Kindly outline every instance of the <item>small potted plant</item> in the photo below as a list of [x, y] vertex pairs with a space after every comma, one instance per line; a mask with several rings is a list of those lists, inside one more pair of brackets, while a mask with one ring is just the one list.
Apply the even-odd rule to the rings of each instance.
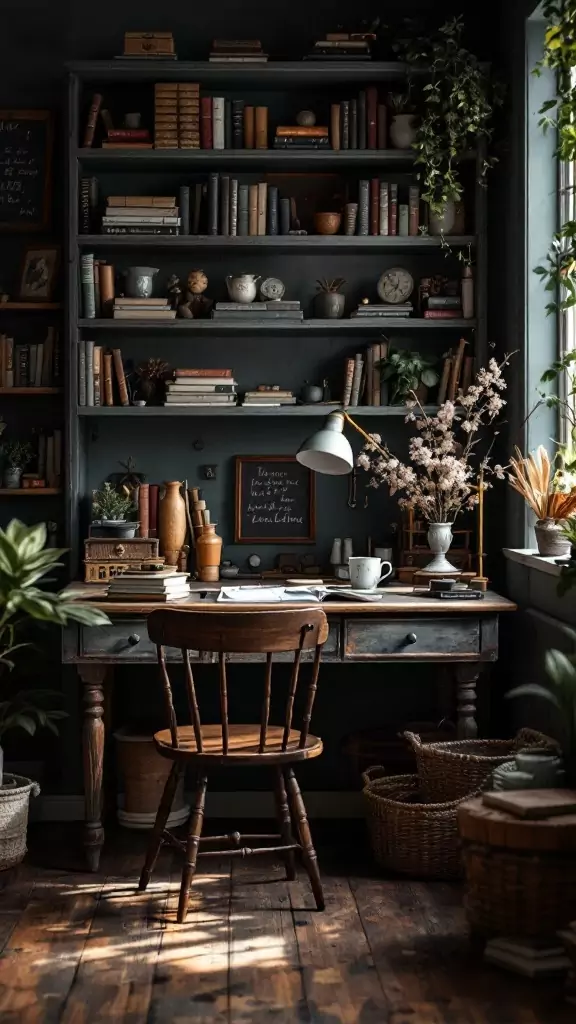
[[140, 364], [136, 371], [136, 382], [133, 399], [133, 404], [157, 405], [163, 403], [165, 398], [165, 383], [169, 368], [168, 363], [159, 359], [149, 359], [146, 363]]
[[509, 483], [524, 499], [536, 516], [536, 522], [534, 527], [539, 554], [544, 557], [567, 556], [570, 552], [570, 536], [566, 534], [566, 523], [570, 516], [576, 514], [576, 486], [567, 487], [553, 470], [553, 465], [544, 446], [540, 446], [536, 452], [523, 457], [520, 450], [516, 448], [516, 458], [510, 458]]
[[416, 122], [416, 116], [409, 93], [389, 93], [387, 99], [387, 105], [391, 113], [389, 132], [390, 141], [393, 148], [406, 150], [411, 148], [415, 140], [417, 131]]
[[315, 297], [315, 314], [317, 318], [328, 319], [337, 319], [342, 318], [344, 312], [345, 302], [345, 296], [339, 292], [346, 282], [343, 278], [338, 278], [331, 280], [324, 278], [317, 281], [317, 285], [318, 293]]
[[127, 488], [121, 493], [114, 489], [110, 483], [106, 482], [101, 490], [94, 490], [92, 496], [92, 508], [93, 518], [92, 525], [102, 529], [107, 535], [122, 539], [130, 539], [134, 537], [138, 523], [133, 521], [128, 521], [127, 516], [136, 510]]
[[389, 393], [389, 405], [403, 405], [414, 393], [422, 404], [426, 403], [429, 388], [433, 387], [438, 383], [439, 375], [434, 367], [436, 360], [426, 357], [417, 352], [390, 349], [386, 358], [380, 362], [381, 380], [388, 383]]
[[3, 443], [1, 450], [5, 458], [5, 465], [3, 475], [3, 484], [8, 489], [16, 489], [20, 488], [22, 474], [25, 467], [29, 464], [33, 457], [33, 448], [30, 442], [26, 442], [15, 440]]

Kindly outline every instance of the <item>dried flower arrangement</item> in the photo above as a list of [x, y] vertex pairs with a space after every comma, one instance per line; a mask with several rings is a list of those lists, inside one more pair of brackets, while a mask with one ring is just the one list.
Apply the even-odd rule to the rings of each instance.
[[516, 447], [516, 458], [511, 458], [509, 480], [512, 487], [520, 493], [539, 521], [548, 520], [563, 521], [576, 513], [576, 488], [564, 491], [555, 481], [557, 476], [546, 450], [542, 445], [536, 451], [523, 458], [521, 451]]

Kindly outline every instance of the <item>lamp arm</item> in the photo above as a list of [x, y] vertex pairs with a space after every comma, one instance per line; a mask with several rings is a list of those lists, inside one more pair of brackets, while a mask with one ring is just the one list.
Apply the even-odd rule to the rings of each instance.
[[385, 457], [389, 457], [389, 452], [383, 449], [379, 444], [375, 442], [373, 438], [361, 428], [351, 416], [344, 410], [342, 410], [342, 414], [345, 420], [356, 429], [357, 432], [376, 449], [379, 453]]

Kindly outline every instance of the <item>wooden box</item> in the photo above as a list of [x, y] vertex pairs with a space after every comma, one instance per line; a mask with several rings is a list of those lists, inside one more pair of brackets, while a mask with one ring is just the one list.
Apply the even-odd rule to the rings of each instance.
[[169, 55], [174, 54], [174, 42], [172, 32], [156, 32], [152, 33], [126, 32], [124, 39], [124, 55], [131, 56]]
[[150, 559], [157, 559], [159, 554], [159, 540], [155, 538], [137, 538], [129, 539], [107, 538], [90, 538], [85, 541], [85, 551], [84, 556], [86, 562], [121, 561], [128, 563], [144, 561]]

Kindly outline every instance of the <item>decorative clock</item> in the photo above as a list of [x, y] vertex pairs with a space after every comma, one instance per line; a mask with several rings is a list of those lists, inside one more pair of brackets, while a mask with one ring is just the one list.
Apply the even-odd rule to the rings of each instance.
[[394, 267], [384, 272], [379, 279], [377, 286], [377, 291], [382, 302], [390, 304], [399, 304], [407, 302], [414, 289], [414, 281], [410, 273], [405, 269], [401, 267]]

